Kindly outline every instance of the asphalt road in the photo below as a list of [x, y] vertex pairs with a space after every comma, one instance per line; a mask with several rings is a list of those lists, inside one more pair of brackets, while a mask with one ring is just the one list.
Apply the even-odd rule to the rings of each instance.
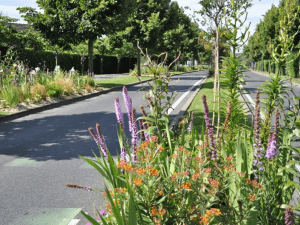
[[[103, 186], [103, 179], [97, 171], [89, 167], [78, 155], [93, 158], [92, 151], [98, 152], [97, 146], [87, 130], [90, 126], [94, 128], [96, 123], [99, 123], [107, 145], [112, 155], [116, 155], [120, 151], [116, 133], [117, 125], [114, 106], [114, 97], [118, 96], [120, 100], [127, 129], [128, 129], [128, 121], [121, 90], [120, 90], [72, 104], [48, 110], [0, 124], [0, 194], [1, 198], [0, 205], [0, 224], [16, 224], [28, 225], [36, 224], [43, 225], [86, 224], [86, 220], [79, 214], [80, 209], [93, 215], [93, 206], [100, 210], [105, 200], [100, 193], [79, 189], [66, 188], [65, 184], [76, 184], [89, 187], [100, 190]], [[201, 71], [173, 77], [170, 84], [174, 87], [172, 91], [178, 91], [177, 100], [192, 86], [206, 75], [208, 71]], [[139, 116], [139, 106], [146, 103], [140, 90], [143, 85], [136, 85], [128, 88], [128, 92], [132, 99], [133, 105], [137, 110]], [[179, 113], [191, 94], [190, 92], [176, 107], [170, 114], [174, 117]]]

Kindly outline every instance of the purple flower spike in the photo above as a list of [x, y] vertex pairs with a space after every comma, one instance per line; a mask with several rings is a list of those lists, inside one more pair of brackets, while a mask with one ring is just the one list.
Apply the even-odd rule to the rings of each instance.
[[[143, 130], [143, 126], [144, 120], [140, 119], [139, 122], [140, 131], [141, 130]], [[145, 139], [145, 135], [144, 131], [141, 131], [141, 139], [144, 143]]]
[[287, 207], [289, 208], [286, 208], [285, 213], [285, 225], [292, 225], [294, 224], [293, 215], [293, 211], [291, 207]]
[[107, 150], [105, 142], [102, 134], [100, 130], [100, 124], [97, 123], [96, 126], [97, 133], [98, 135], [98, 139], [102, 152], [104, 156], [107, 156]]
[[99, 144], [97, 137], [95, 133], [92, 129], [93, 128], [88, 128], [89, 131], [91, 135], [94, 139], [97, 145]]
[[131, 126], [131, 116], [132, 106], [132, 102], [127, 90], [126, 86], [124, 86], [123, 89], [123, 96], [125, 104], [125, 106], [126, 108], [129, 121], [129, 131], [131, 132], [132, 127]]
[[138, 132], [136, 124], [136, 112], [135, 108], [132, 108], [131, 117], [131, 123], [132, 129], [131, 128], [132, 139], [132, 143], [133, 149], [134, 151], [137, 143], [138, 137], [137, 132]]
[[124, 129], [123, 114], [122, 112], [120, 103], [118, 97], [115, 97], [115, 107], [117, 120], [118, 122], [121, 126], [123, 132], [125, 132]]
[[273, 133], [269, 135], [268, 147], [267, 148], [266, 154], [266, 158], [271, 159], [275, 157], [278, 153], [276, 150], [276, 146], [277, 142], [276, 137], [276, 132], [273, 132]]
[[121, 159], [125, 161], [126, 163], [126, 148], [123, 146], [121, 150]]
[[100, 213], [101, 217], [102, 216], [106, 214], [106, 210], [101, 210]]
[[211, 159], [214, 161], [218, 160], [217, 159], [216, 145], [214, 136], [213, 135], [214, 129], [212, 125], [209, 113], [209, 111], [206, 99], [206, 95], [203, 95], [202, 98], [203, 105], [204, 111], [204, 117], [206, 125], [206, 130], [210, 141], [210, 145], [212, 148], [211, 155]]

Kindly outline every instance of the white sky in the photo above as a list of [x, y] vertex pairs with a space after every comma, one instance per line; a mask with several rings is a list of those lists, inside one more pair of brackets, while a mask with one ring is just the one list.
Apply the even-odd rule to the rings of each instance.
[[[250, 32], [252, 35], [255, 29], [256, 25], [263, 17], [262, 15], [266, 13], [271, 7], [272, 4], [278, 6], [279, 2], [279, 0], [253, 0], [252, 3], [253, 5], [249, 11], [248, 17], [248, 21], [251, 22]], [[19, 7], [23, 7], [27, 6], [35, 8], [37, 8], [36, 0], [0, 0], [0, 11], [5, 15], [10, 17], [19, 19], [18, 23], [25, 23], [21, 17], [21, 16], [16, 8]], [[189, 6], [192, 10], [199, 10], [200, 8], [199, 4], [197, 3], [201, 0], [177, 0], [177, 1], [181, 7]]]

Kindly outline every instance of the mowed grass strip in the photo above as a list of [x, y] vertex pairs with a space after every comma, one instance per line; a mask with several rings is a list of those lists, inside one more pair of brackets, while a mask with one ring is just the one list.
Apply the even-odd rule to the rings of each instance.
[[[207, 102], [210, 114], [211, 119], [212, 119], [213, 113], [213, 105], [214, 101], [213, 96], [214, 78], [210, 76], [202, 86], [198, 93], [192, 102], [186, 114], [184, 115], [187, 117], [192, 113], [190, 112], [194, 112], [195, 119], [194, 121], [194, 125], [199, 132], [202, 128], [202, 125], [205, 125], [203, 112], [203, 108], [202, 95], [206, 95]], [[217, 120], [217, 116], [218, 108], [216, 103], [215, 123], [216, 126]], [[221, 102], [222, 100], [222, 96], [224, 96], [225, 91], [221, 89]], [[223, 117], [221, 113], [221, 122], [225, 121], [224, 115]]]
[[[96, 81], [97, 88], [98, 87], [105, 89], [121, 86], [137, 82], [140, 80], [136, 77], [132, 76], [123, 76], [125, 77], [121, 77], [109, 79], [105, 79]], [[147, 76], [142, 76], [140, 77], [139, 77], [141, 81], [146, 80], [151, 78]]]

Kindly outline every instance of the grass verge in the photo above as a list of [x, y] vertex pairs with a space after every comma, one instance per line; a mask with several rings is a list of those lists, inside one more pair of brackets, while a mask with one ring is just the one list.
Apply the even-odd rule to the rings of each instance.
[[[270, 73], [270, 74], [267, 72], [258, 71], [254, 70], [251, 70], [251, 71], [263, 74], [269, 76], [270, 75], [274, 75], [272, 76], [276, 75], [274, 73]], [[291, 78], [291, 81], [294, 83], [300, 84], [300, 78]], [[290, 77], [288, 76], [282, 76], [282, 78], [289, 80], [290, 80]]]
[[[201, 88], [192, 102], [185, 115], [187, 118], [191, 112], [194, 112], [195, 119], [194, 122], [194, 126], [195, 126], [197, 130], [201, 130], [204, 123], [203, 109], [202, 98], [203, 95], [206, 95], [208, 105], [210, 113], [211, 119], [212, 117], [213, 113], [213, 86], [214, 78], [210, 76], [202, 86]], [[217, 116], [218, 110], [216, 105], [215, 121], [215, 125], [217, 121]], [[222, 122], [226, 119], [221, 115], [221, 122]], [[221, 97], [224, 92], [225, 91], [221, 89]]]
[[[122, 77], [114, 78], [110, 79], [100, 80], [96, 81], [96, 85], [101, 88], [106, 89], [129, 84], [136, 82], [140, 81], [139, 80], [137, 77], [129, 76], [126, 76]], [[147, 76], [142, 76], [141, 75], [140, 80], [146, 80], [150, 78]]]

